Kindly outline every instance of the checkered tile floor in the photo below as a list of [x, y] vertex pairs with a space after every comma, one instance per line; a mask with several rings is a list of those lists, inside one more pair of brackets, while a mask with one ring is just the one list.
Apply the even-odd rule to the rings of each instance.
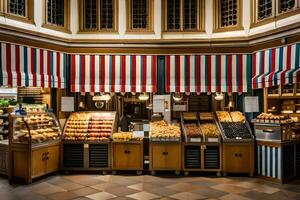
[[254, 199], [273, 200], [278, 199], [282, 200], [293, 199], [300, 199], [300, 179], [283, 185], [270, 183], [256, 178], [240, 177], [206, 177], [193, 176], [189, 177], [167, 176], [154, 176], [144, 175], [140, 176], [132, 175], [59, 175], [57, 176], [51, 176], [41, 180], [37, 181], [30, 185], [9, 185], [6, 179], [0, 177], [0, 199], [7, 200], [13, 199], [20, 200], [36, 200], [45, 199], [62, 200], [66, 199], [87, 200], [126, 199], [148, 200], [153, 199], [186, 199], [190, 200], [199, 199], [216, 199], [233, 200]]

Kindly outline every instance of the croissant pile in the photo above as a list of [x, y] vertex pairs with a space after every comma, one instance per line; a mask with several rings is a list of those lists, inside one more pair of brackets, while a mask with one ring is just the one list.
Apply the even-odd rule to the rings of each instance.
[[181, 134], [181, 132], [179, 124], [172, 124], [172, 125], [167, 123], [166, 121], [162, 120], [161, 121], [157, 121], [153, 122], [150, 123], [150, 127], [151, 137], [154, 138], [180, 138]]
[[230, 112], [231, 117], [233, 122], [245, 122], [246, 121], [245, 117], [242, 113], [238, 111], [233, 111], [235, 112]]
[[232, 120], [230, 114], [226, 111], [216, 111], [217, 116], [220, 122], [232, 122]]
[[219, 137], [220, 133], [216, 125], [212, 123], [204, 123], [206, 124], [201, 124], [200, 127], [201, 129], [203, 134], [207, 137]]

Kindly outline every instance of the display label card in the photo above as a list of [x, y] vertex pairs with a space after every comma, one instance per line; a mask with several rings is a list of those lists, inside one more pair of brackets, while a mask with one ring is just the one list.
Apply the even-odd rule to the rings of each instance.
[[187, 106], [185, 105], [177, 104], [173, 104], [173, 110], [176, 111], [187, 111]]
[[74, 97], [62, 97], [61, 102], [61, 111], [64, 112], [73, 112], [74, 110]]
[[150, 129], [150, 124], [143, 124], [143, 131], [148, 131], [149, 133]]
[[201, 138], [190, 138], [190, 142], [201, 142]]
[[217, 138], [208, 138], [208, 142], [219, 142], [219, 139]]
[[259, 109], [258, 96], [246, 96], [245, 99], [244, 104], [245, 112], [259, 112]]
[[164, 99], [153, 99], [153, 112], [163, 113], [164, 111]]
[[144, 138], [144, 131], [133, 131], [133, 138]]

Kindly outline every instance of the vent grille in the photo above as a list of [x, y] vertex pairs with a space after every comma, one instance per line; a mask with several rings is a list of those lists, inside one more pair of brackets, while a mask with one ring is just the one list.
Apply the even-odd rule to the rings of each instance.
[[63, 155], [64, 163], [64, 167], [79, 167], [83, 168], [83, 153], [84, 149], [83, 148], [83, 144], [64, 144], [63, 149]]
[[185, 146], [185, 156], [184, 154], [185, 162], [185, 168], [189, 169], [201, 168], [201, 151], [200, 146]]
[[220, 167], [219, 159], [220, 157], [220, 153], [219, 146], [207, 146], [204, 152], [204, 160], [205, 158], [204, 164], [206, 169], [219, 169]]
[[283, 146], [283, 156], [282, 156], [284, 160], [283, 163], [283, 177], [286, 178], [287, 178], [294, 175], [294, 156], [295, 154], [294, 149], [294, 145]]
[[300, 175], [300, 144], [297, 144], [296, 147], [296, 174], [299, 175]]
[[92, 167], [104, 168], [108, 168], [109, 164], [109, 145], [107, 144], [97, 144], [93, 145], [90, 145], [89, 148], [89, 166]]

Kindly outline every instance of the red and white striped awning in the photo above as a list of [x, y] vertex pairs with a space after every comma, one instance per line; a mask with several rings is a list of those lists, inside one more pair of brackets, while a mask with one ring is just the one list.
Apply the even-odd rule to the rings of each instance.
[[234, 55], [230, 54], [226, 55], [166, 55], [166, 78], [167, 82], [166, 87], [166, 92], [195, 92], [199, 93], [204, 92], [226, 92], [230, 93], [235, 92], [241, 93], [246, 92], [250, 89], [249, 85], [251, 78], [251, 54], [238, 54]]
[[253, 53], [253, 66], [252, 81], [252, 85], [253, 89], [269, 87], [273, 86], [291, 84], [296, 83], [300, 81], [300, 43], [296, 43], [298, 44], [293, 44], [289, 45], [260, 51]]
[[14, 87], [19, 86], [42, 87], [49, 88], [65, 88], [66, 84], [66, 80], [67, 54], [61, 52], [51, 51], [49, 50], [31, 47], [15, 44], [1, 42], [0, 45], [0, 86], [10, 86]]
[[71, 91], [74, 92], [156, 92], [157, 63], [157, 56], [153, 55], [77, 55], [71, 54]]

